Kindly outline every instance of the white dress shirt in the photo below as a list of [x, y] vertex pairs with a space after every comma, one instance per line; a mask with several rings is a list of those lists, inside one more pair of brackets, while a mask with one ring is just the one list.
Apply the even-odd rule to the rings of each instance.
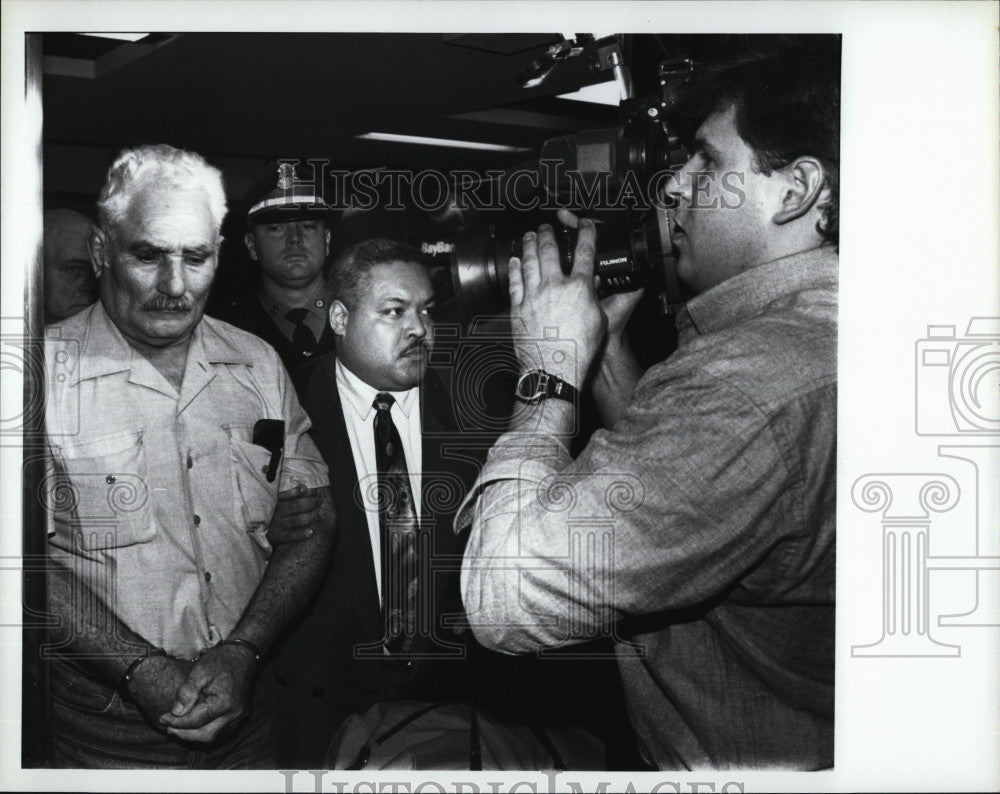
[[[372, 405], [378, 392], [352, 372], [337, 359], [335, 372], [348, 436], [363, 498], [373, 556], [377, 588], [381, 604], [382, 595], [380, 531], [377, 488], [377, 470], [373, 423], [376, 412]], [[416, 513], [419, 518], [421, 507], [422, 440], [419, 387], [402, 392], [390, 391], [395, 400], [390, 410], [390, 414], [402, 441]]]

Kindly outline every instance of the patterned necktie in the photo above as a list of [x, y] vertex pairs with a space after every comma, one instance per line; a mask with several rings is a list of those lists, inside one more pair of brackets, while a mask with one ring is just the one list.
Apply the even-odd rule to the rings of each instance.
[[389, 412], [395, 398], [385, 393], [378, 393], [373, 403], [376, 413], [374, 420], [383, 574], [383, 612], [385, 620], [386, 649], [391, 653], [407, 653], [411, 650], [417, 629], [418, 557], [418, 525], [404, 452], [399, 434]]
[[304, 308], [293, 308], [286, 313], [285, 318], [295, 326], [293, 332], [291, 340], [293, 344], [303, 356], [309, 357], [316, 351], [317, 341], [313, 331], [304, 323], [309, 311]]

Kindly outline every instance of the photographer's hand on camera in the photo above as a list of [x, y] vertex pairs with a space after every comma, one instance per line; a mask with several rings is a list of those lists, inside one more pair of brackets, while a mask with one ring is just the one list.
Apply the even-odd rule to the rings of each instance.
[[[567, 276], [562, 271], [558, 246], [551, 226], [544, 224], [535, 232], [525, 233], [521, 259], [511, 258], [510, 265], [511, 324], [516, 336], [515, 347], [523, 370], [542, 369], [579, 389], [604, 337], [607, 319], [597, 300], [593, 275], [596, 237], [595, 224], [589, 218], [578, 221], [579, 232], [571, 272]], [[574, 217], [560, 213], [561, 219]]]
[[593, 394], [605, 427], [614, 428], [621, 413], [630, 400], [637, 382], [642, 373], [641, 368], [628, 342], [625, 332], [627, 323], [643, 294], [642, 289], [631, 292], [612, 294], [599, 303], [607, 319], [607, 331], [597, 357], [593, 382]]

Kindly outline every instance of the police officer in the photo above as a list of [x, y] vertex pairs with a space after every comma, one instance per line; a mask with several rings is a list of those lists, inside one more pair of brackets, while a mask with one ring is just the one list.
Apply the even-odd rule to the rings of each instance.
[[275, 348], [287, 369], [291, 370], [301, 362], [333, 349], [333, 333], [328, 323], [329, 297], [325, 274], [325, 265], [331, 242], [331, 213], [315, 183], [300, 176], [291, 162], [282, 162], [268, 177], [257, 184], [247, 195], [247, 226], [244, 241], [250, 256], [260, 267], [260, 281], [256, 291], [245, 291], [222, 303], [217, 313], [220, 318], [265, 340]]

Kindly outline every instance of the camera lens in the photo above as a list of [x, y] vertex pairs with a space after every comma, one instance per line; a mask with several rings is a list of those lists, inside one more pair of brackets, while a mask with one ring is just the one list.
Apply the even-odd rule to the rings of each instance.
[[[471, 230], [460, 235], [452, 251], [451, 262], [451, 282], [456, 299], [466, 317], [501, 313], [509, 307], [509, 258], [521, 255], [522, 233], [514, 234], [493, 226], [483, 230]], [[635, 226], [623, 235], [612, 229], [599, 228], [593, 273], [598, 276], [597, 295], [602, 298], [615, 293], [632, 291], [644, 287], [649, 280], [663, 272], [664, 248], [659, 224], [654, 216]], [[566, 274], [571, 270], [576, 243], [576, 230], [560, 229], [556, 234], [562, 268]]]
[[451, 253], [451, 279], [455, 297], [465, 317], [501, 313], [509, 304], [508, 287], [509, 283], [508, 266], [511, 250], [512, 236], [491, 226], [484, 230], [470, 230], [460, 235], [456, 241]]

